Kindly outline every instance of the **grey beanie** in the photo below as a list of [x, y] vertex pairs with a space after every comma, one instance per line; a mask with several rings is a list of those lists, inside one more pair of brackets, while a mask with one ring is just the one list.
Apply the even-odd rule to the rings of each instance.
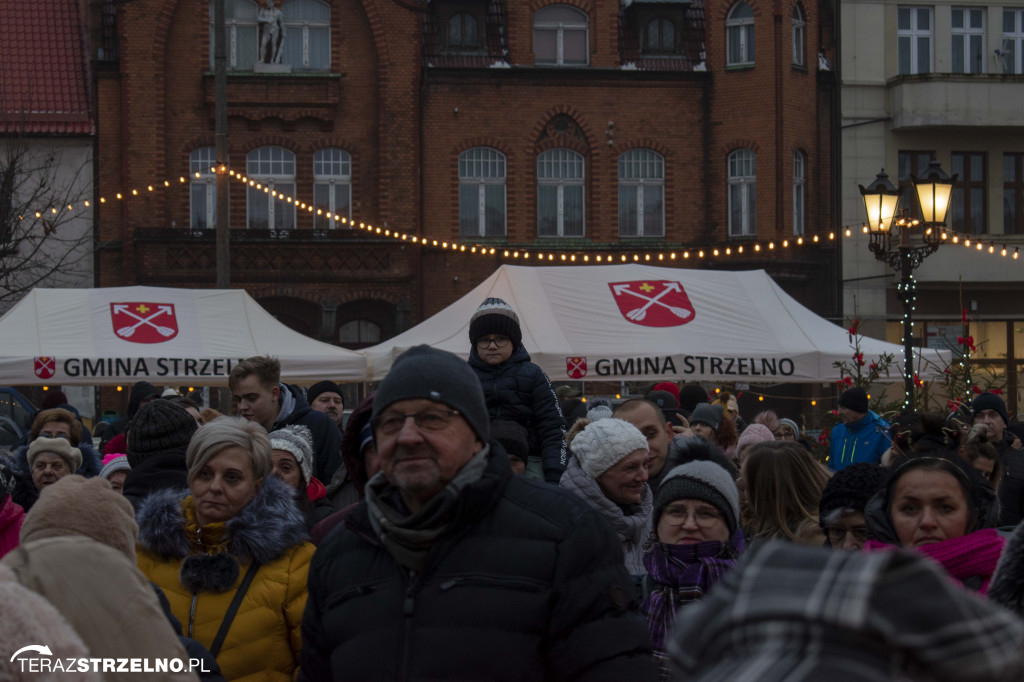
[[613, 411], [610, 403], [607, 399], [599, 398], [591, 401], [588, 406], [586, 418], [593, 422], [598, 420], [612, 417]]
[[571, 448], [581, 467], [590, 478], [596, 479], [623, 459], [637, 450], [649, 451], [646, 437], [632, 424], [620, 419], [610, 417], [591, 422], [573, 439]]
[[472, 316], [469, 329], [470, 342], [475, 343], [477, 339], [488, 334], [499, 334], [507, 337], [511, 340], [514, 349], [519, 347], [522, 341], [522, 333], [518, 317], [510, 305], [501, 298], [491, 297], [485, 300], [477, 309]]
[[100, 477], [109, 480], [112, 475], [118, 472], [122, 472], [131, 473], [131, 468], [126, 455], [119, 455], [106, 461], [99, 474]]
[[392, 404], [401, 400], [424, 399], [444, 404], [459, 412], [484, 444], [489, 441], [489, 418], [482, 387], [474, 371], [467, 363], [451, 353], [420, 344], [404, 352], [395, 361], [390, 371], [382, 381], [374, 397], [372, 418], [376, 418]]
[[303, 425], [297, 424], [284, 427], [268, 434], [272, 450], [281, 450], [292, 454], [301, 470], [304, 482], [308, 485], [313, 475], [313, 439], [310, 429]]
[[736, 531], [740, 517], [738, 489], [731, 475], [720, 465], [708, 460], [695, 460], [674, 468], [668, 473], [659, 486], [654, 502], [653, 526], [656, 528], [664, 509], [672, 502], [681, 499], [695, 499], [709, 503], [722, 513], [731, 534]]
[[716, 431], [719, 429], [724, 413], [722, 406], [717, 404], [700, 403], [694, 409], [689, 419], [690, 424], [697, 422], [708, 424]]
[[800, 428], [797, 423], [793, 420], [788, 418], [779, 418], [779, 425], [785, 425], [789, 426], [792, 430], [796, 438], [799, 438], [801, 434]]

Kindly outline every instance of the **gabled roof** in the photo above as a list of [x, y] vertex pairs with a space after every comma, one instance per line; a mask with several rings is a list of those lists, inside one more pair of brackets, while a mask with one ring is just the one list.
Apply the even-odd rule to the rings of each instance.
[[84, 46], [81, 9], [77, 0], [5, 0], [0, 6], [0, 43], [3, 47], [4, 66], [0, 71], [0, 133], [55, 134], [93, 134], [94, 128], [90, 112], [87, 85], [88, 70]]

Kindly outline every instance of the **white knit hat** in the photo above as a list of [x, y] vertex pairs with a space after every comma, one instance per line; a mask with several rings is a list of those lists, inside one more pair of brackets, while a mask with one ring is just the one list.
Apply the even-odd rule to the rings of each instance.
[[269, 433], [270, 444], [272, 449], [288, 452], [294, 456], [302, 472], [305, 483], [310, 484], [313, 470], [313, 441], [310, 429], [303, 425], [290, 425]]
[[647, 439], [635, 426], [623, 420], [615, 418], [605, 418], [590, 423], [573, 439], [571, 448], [581, 467], [589, 477], [596, 479], [623, 459], [637, 450], [648, 451]]

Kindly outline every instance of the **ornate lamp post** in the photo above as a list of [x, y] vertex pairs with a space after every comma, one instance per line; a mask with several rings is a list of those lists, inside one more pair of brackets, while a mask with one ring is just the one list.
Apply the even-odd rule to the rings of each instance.
[[[903, 332], [905, 400], [904, 411], [910, 411], [914, 403], [914, 384], [912, 334], [914, 304], [916, 289], [912, 273], [930, 255], [938, 249], [945, 237], [943, 229], [952, 189], [958, 176], [948, 177], [933, 157], [923, 177], [912, 177], [922, 210], [922, 220], [911, 219], [907, 206], [899, 207], [900, 192], [889, 180], [883, 169], [868, 187], [859, 186], [868, 218], [869, 248], [877, 260], [887, 264], [900, 275], [898, 289], [903, 307]], [[911, 240], [913, 231], [921, 225], [921, 240]]]

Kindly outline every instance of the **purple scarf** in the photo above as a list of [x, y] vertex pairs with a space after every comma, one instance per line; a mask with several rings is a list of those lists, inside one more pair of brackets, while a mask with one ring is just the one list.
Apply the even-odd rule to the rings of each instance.
[[675, 620], [677, 610], [685, 603], [699, 599], [724, 575], [736, 565], [738, 557], [745, 547], [742, 531], [738, 529], [728, 542], [710, 541], [686, 545], [667, 544], [655, 541], [644, 554], [643, 561], [648, 571], [650, 591], [643, 603], [642, 610], [647, 616], [650, 635], [655, 651], [663, 651], [665, 639]]

